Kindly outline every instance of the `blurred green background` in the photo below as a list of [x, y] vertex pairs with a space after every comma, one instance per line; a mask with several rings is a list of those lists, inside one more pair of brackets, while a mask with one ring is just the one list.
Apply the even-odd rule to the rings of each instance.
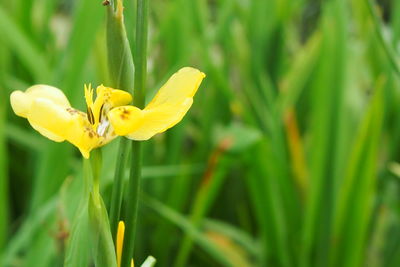
[[[150, 0], [148, 68], [148, 101], [173, 72], [184, 66], [194, 66], [207, 74], [196, 96], [191, 109], [180, 125], [144, 143], [144, 163], [135, 262], [140, 263], [150, 254], [158, 259], [157, 266], [350, 266], [400, 266], [400, 137], [400, 69], [398, 63], [400, 28], [400, 1], [341, 0]], [[83, 183], [81, 156], [76, 148], [66, 143], [53, 143], [31, 129], [27, 121], [14, 115], [8, 103], [11, 90], [24, 90], [31, 85], [41, 83], [53, 85], [63, 90], [74, 107], [84, 110], [83, 83], [105, 84], [109, 81], [105, 32], [105, 10], [100, 0], [0, 0], [0, 260], [0, 266], [61, 266], [70, 229]], [[114, 142], [103, 148], [102, 194], [107, 206], [110, 200], [118, 143]], [[125, 22], [132, 49], [135, 43], [135, 0], [124, 0]]]

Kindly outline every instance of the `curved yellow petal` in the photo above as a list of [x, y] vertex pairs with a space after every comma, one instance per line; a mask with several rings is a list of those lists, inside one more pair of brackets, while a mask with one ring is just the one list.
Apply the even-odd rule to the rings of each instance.
[[32, 127], [46, 137], [54, 141], [60, 142], [65, 140], [65, 129], [69, 128], [71, 124], [71, 117], [65, 108], [55, 104], [49, 100], [42, 98], [38, 98], [31, 103], [30, 111], [27, 115], [27, 118]]
[[103, 102], [108, 103], [113, 107], [119, 106], [126, 105], [132, 101], [132, 96], [127, 92], [122, 90], [116, 89], [110, 87], [106, 87], [103, 85], [101, 85], [96, 88], [97, 97], [96, 101], [100, 101]]
[[196, 92], [205, 76], [206, 75], [197, 69], [189, 67], [184, 67], [170, 77], [170, 78], [160, 89], [151, 102], [147, 105], [145, 109], [150, 109], [161, 105], [168, 104], [170, 105], [175, 104], [179, 104], [183, 102], [188, 98], [193, 98]]
[[60, 142], [66, 140], [78, 147], [80, 151], [85, 158], [89, 158], [89, 152], [93, 149], [105, 143], [104, 138], [99, 136], [92, 128], [87, 119], [86, 114], [77, 110], [60, 106], [47, 99], [39, 98], [32, 103], [30, 111], [27, 115], [27, 118], [32, 127], [46, 137], [54, 141]]
[[111, 123], [117, 135], [124, 135], [128, 138], [135, 140], [146, 140], [157, 134], [165, 131], [180, 122], [191, 106], [193, 102], [193, 98], [205, 75], [205, 74], [194, 68], [186, 67], [175, 73], [159, 91], [151, 102], [142, 110], [135, 107], [129, 106], [118, 107], [111, 110], [108, 115]]
[[26, 118], [27, 113], [29, 112], [32, 101], [32, 99], [31, 98], [26, 96], [24, 92], [20, 91], [15, 91], [11, 93], [10, 98], [10, 103], [13, 110], [16, 115]]
[[63, 107], [71, 107], [68, 100], [62, 91], [57, 88], [47, 85], [34, 85], [26, 90], [25, 92], [19, 91], [14, 91], [10, 96], [10, 102], [13, 109], [15, 113], [19, 116], [26, 118], [29, 111], [33, 102], [37, 99], [41, 98], [50, 100], [54, 103]]

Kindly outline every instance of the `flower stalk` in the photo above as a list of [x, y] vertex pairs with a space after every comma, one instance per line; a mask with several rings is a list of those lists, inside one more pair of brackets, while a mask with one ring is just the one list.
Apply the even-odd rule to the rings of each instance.
[[[122, 256], [122, 267], [129, 267], [131, 259], [133, 258], [134, 247], [138, 208], [138, 203], [140, 188], [141, 169], [142, 161], [142, 145], [140, 141], [132, 141], [132, 162], [129, 181], [127, 209], [125, 221], [127, 224]], [[136, 67], [134, 87], [134, 105], [140, 108], [143, 108], [145, 104], [145, 95], [147, 66], [147, 44], [148, 22], [148, 0], [138, 0], [137, 3], [136, 39], [135, 54], [135, 67]]]
[[88, 239], [89, 226], [88, 219], [88, 205], [90, 193], [92, 186], [91, 169], [90, 164], [90, 160], [83, 158], [82, 164], [83, 168], [83, 174], [82, 189], [80, 201], [76, 210], [76, 214], [74, 218], [70, 231], [69, 242], [66, 250], [63, 267], [87, 266], [90, 261], [89, 257], [90, 251]]
[[[115, 4], [115, 1], [110, 1], [107, 7], [107, 48], [109, 68], [110, 77], [112, 86], [126, 91], [133, 92], [134, 82], [134, 67], [133, 60], [128, 40], [124, 23], [122, 0], [118, 0]], [[129, 141], [125, 138], [121, 138], [119, 142], [118, 155], [114, 176], [114, 181], [112, 190], [110, 210], [110, 226], [114, 242], [116, 242], [116, 238], [118, 223], [120, 219], [120, 214], [123, 195], [123, 175], [126, 165], [129, 145]]]
[[99, 191], [99, 183], [102, 160], [101, 149], [97, 149], [92, 152], [90, 160], [93, 178], [93, 183], [88, 205], [89, 217], [89, 221], [93, 244], [93, 251], [95, 266], [100, 267], [116, 267], [117, 265], [115, 250], [109, 226], [108, 214]]

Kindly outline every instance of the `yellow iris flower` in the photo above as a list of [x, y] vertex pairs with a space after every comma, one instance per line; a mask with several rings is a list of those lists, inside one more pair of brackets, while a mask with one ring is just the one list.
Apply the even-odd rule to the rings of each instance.
[[158, 92], [154, 98], [143, 110], [136, 107], [127, 105], [132, 99], [131, 95], [124, 91], [107, 87], [101, 85], [96, 88], [96, 100], [93, 102], [93, 88], [85, 86], [85, 96], [87, 107], [87, 113], [72, 108], [68, 100], [61, 90], [47, 85], [36, 85], [29, 88], [24, 92], [15, 90], [10, 97], [11, 106], [16, 114], [27, 119], [33, 128], [46, 137], [57, 142], [68, 141], [77, 147], [85, 158], [88, 158], [91, 150], [106, 144], [118, 136], [125, 136], [130, 139], [137, 140], [145, 140], [172, 127], [182, 119], [192, 104], [194, 96], [205, 74], [194, 68], [186, 67], [174, 74]]

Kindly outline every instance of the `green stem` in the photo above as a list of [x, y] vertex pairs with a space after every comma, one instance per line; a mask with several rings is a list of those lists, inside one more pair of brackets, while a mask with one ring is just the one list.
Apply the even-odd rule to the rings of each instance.
[[101, 147], [97, 149], [93, 150], [91, 154], [90, 160], [92, 171], [93, 182], [92, 187], [92, 192], [94, 196], [96, 199], [95, 200], [97, 203], [101, 201], [99, 200], [100, 196], [100, 192], [99, 183], [101, 169], [102, 161], [102, 156]]
[[142, 163], [141, 146], [140, 142], [135, 142], [135, 140], [132, 144], [132, 162], [130, 175], [129, 182], [128, 201], [126, 209], [126, 219], [125, 217], [126, 225], [125, 236], [123, 248], [122, 258], [121, 262], [123, 267], [130, 267], [130, 261], [133, 257], [134, 245], [136, 234], [135, 235], [136, 228], [138, 208], [138, 201], [140, 190], [141, 166]]
[[[87, 204], [87, 200], [91, 190], [93, 182], [92, 176], [91, 165], [90, 159], [87, 159], [83, 158], [83, 187], [81, 203], [83, 203]], [[83, 208], [83, 204], [79, 206]]]
[[[125, 223], [126, 221], [126, 227], [122, 258], [122, 267], [129, 267], [131, 259], [133, 258], [135, 235], [140, 187], [141, 168], [142, 162], [141, 143], [137, 141], [132, 141], [132, 163], [129, 181], [128, 198]], [[145, 104], [145, 91], [146, 85], [147, 63], [146, 59], [147, 55], [147, 42], [148, 20], [148, 0], [137, 0], [136, 44], [134, 61], [136, 72], [135, 71], [134, 94], [134, 105], [140, 108], [143, 108]]]
[[[123, 12], [121, 11], [122, 3], [116, 3], [116, 1], [111, 1], [112, 5], [108, 7], [107, 14], [107, 48], [108, 54], [109, 70], [111, 81], [111, 86], [128, 91], [133, 91], [134, 85], [134, 65], [131, 51], [125, 28]], [[124, 138], [121, 138], [119, 146], [117, 162], [116, 163], [110, 208], [110, 226], [114, 242], [116, 237], [118, 224], [120, 217], [121, 206], [123, 197], [123, 188], [124, 172], [127, 160], [128, 150], [128, 140]]]
[[[7, 140], [5, 132], [6, 125], [7, 111], [7, 100], [4, 106], [0, 107], [0, 218], [2, 218], [0, 222], [0, 250], [2, 250], [4, 246], [8, 234], [9, 216], [9, 183], [8, 168]], [[6, 56], [7, 50], [2, 48], [0, 51], [0, 68], [4, 66]], [[6, 91], [3, 87], [0, 90], [0, 96], [2, 99], [6, 99]], [[2, 81], [5, 75], [2, 73], [0, 76]]]
[[92, 186], [92, 177], [90, 160], [83, 158], [82, 166], [83, 166], [83, 180], [80, 185], [82, 189], [79, 203], [75, 213], [69, 235], [68, 242], [63, 265], [64, 267], [87, 266], [89, 262], [90, 248], [89, 233], [88, 202], [90, 193]]
[[147, 46], [148, 24], [148, 0], [137, 0], [137, 10], [136, 33], [136, 43], [134, 61], [135, 66], [136, 70], [134, 78], [134, 105], [140, 108], [144, 108], [145, 102], [145, 94], [147, 71]]
[[112, 235], [114, 242], [116, 241], [116, 237], [118, 224], [120, 216], [121, 206], [123, 195], [123, 185], [124, 171], [125, 169], [128, 151], [127, 150], [128, 140], [125, 138], [121, 138], [120, 141], [118, 153], [117, 163], [115, 171], [114, 180], [111, 199], [110, 216], [109, 215], [110, 220], [110, 224]]
[[92, 247], [94, 262], [96, 267], [117, 267], [114, 243], [113, 243], [107, 211], [101, 196], [99, 188], [100, 176], [102, 160], [101, 150], [99, 148], [92, 151], [90, 161], [92, 169], [93, 181], [92, 189], [90, 195], [88, 205], [89, 222], [92, 239]]

